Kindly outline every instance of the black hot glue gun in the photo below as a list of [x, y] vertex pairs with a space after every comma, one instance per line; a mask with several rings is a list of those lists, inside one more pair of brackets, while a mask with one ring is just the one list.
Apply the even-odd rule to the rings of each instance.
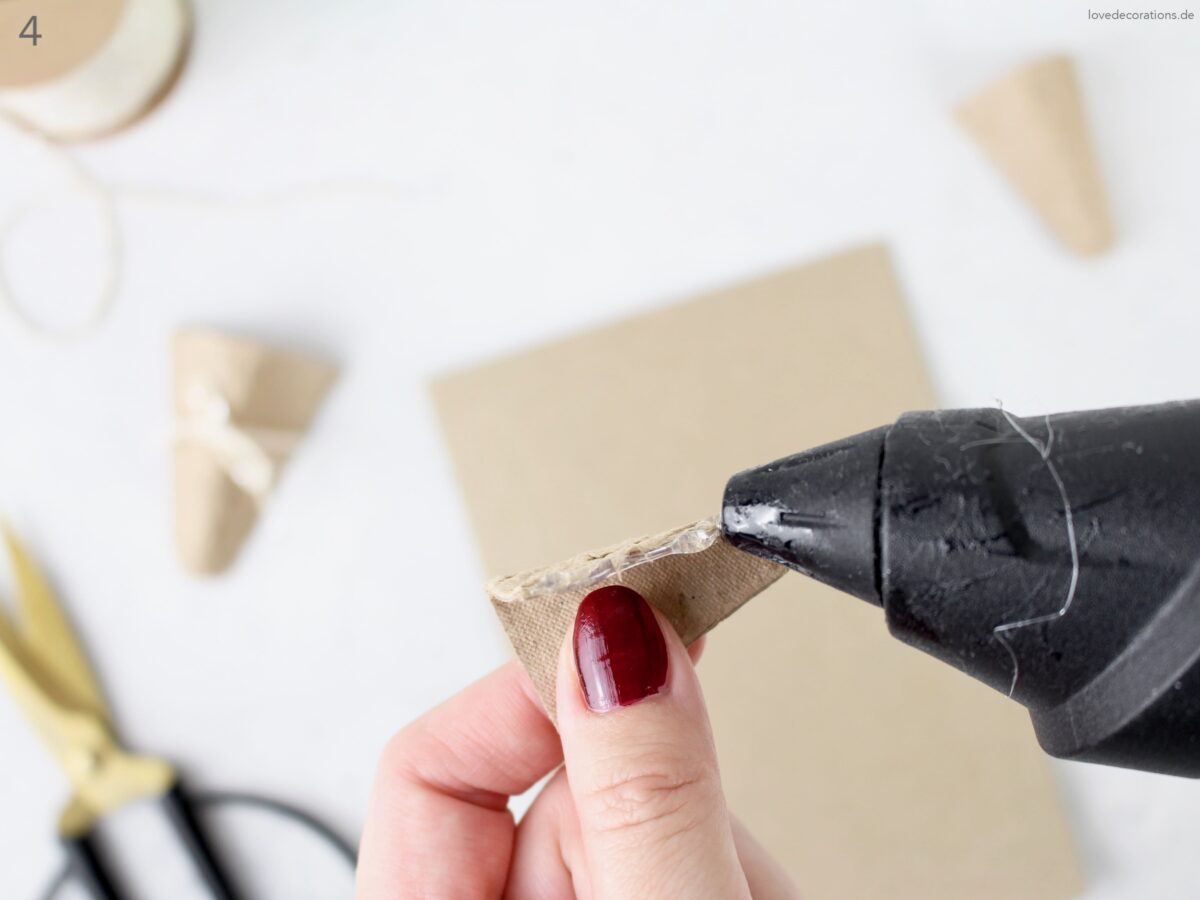
[[905, 413], [895, 423], [735, 475], [725, 489], [721, 528], [730, 541], [747, 552], [772, 559], [883, 608], [892, 634], [991, 685], [1028, 707], [1041, 747], [1055, 756], [1193, 777], [1200, 776], [1200, 400], [1161, 405], [1017, 418], [998, 408]]

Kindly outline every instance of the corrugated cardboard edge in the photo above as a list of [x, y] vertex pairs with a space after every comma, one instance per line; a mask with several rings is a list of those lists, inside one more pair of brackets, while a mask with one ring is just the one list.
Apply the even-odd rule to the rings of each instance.
[[[743, 553], [718, 536], [709, 546], [697, 552], [679, 552], [629, 566], [624, 565], [631, 543], [648, 546], [666, 544], [685, 529], [673, 529], [660, 535], [637, 539], [576, 557], [556, 565], [495, 580], [488, 585], [488, 595], [518, 656], [522, 661], [550, 717], [554, 719], [558, 654], [573, 624], [578, 606], [586, 595], [597, 588], [617, 583], [632, 587], [665, 616], [686, 644], [697, 639], [785, 574], [784, 566]], [[598, 561], [613, 559], [615, 574], [561, 591], [525, 594], [513, 599], [501, 587], [540, 580], [548, 572], [559, 568], [576, 567], [582, 557]]]

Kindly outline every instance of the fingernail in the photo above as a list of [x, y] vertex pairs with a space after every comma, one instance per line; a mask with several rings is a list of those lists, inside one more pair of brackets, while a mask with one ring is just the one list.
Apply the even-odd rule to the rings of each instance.
[[667, 676], [667, 651], [664, 636], [650, 607], [638, 592], [620, 585], [612, 585], [592, 591], [584, 598], [577, 611], [573, 639], [575, 658], [585, 699], [590, 709], [600, 712], [634, 704], [662, 690]]

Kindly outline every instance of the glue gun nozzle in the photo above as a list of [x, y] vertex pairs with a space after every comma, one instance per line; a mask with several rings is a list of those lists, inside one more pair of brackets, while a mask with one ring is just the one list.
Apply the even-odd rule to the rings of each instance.
[[720, 527], [733, 546], [757, 556], [768, 558], [880, 606], [876, 532], [879, 469], [887, 430], [886, 426], [736, 474], [726, 485]]

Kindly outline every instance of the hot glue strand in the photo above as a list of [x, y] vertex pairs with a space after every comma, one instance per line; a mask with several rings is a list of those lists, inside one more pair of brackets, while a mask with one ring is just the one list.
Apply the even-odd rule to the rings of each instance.
[[1021, 438], [1037, 451], [1056, 486], [1063, 504], [1067, 535], [1072, 568], [1066, 595], [1059, 609], [1050, 613], [998, 625], [993, 630], [993, 636], [1006, 650], [1012, 662], [1012, 676], [1008, 696], [1012, 697], [1018, 682], [1019, 664], [1016, 654], [1006, 635], [1020, 629], [1057, 620], [1066, 615], [1074, 601], [1080, 574], [1079, 552], [1072, 510], [1064, 483], [1051, 457], [1055, 435], [1049, 417], [1045, 417], [1047, 435], [1045, 443], [1032, 436], [1017, 420], [1001, 407], [1000, 412]]

